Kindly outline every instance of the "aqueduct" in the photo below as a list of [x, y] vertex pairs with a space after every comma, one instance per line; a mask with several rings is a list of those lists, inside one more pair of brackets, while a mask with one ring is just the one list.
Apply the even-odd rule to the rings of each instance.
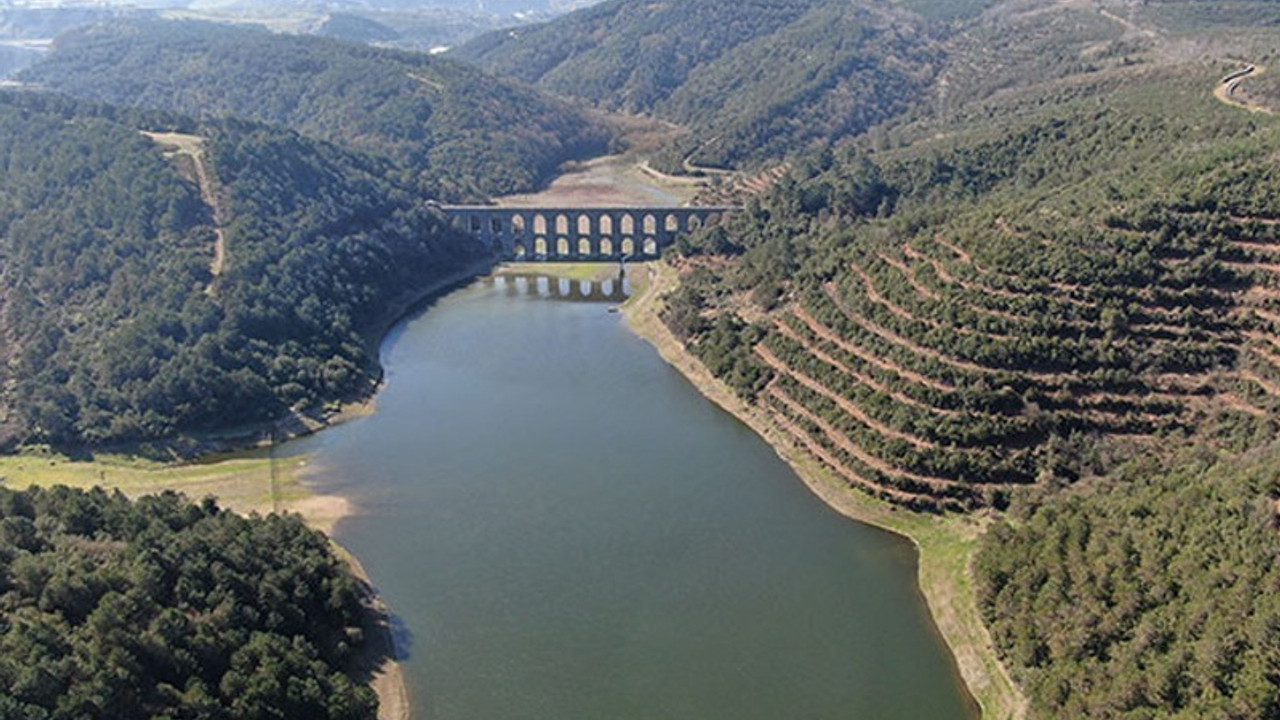
[[654, 258], [679, 235], [719, 221], [733, 207], [669, 207], [525, 208], [470, 205], [446, 205], [439, 207], [454, 226], [475, 236], [503, 259], [518, 261], [549, 260], [605, 260]]

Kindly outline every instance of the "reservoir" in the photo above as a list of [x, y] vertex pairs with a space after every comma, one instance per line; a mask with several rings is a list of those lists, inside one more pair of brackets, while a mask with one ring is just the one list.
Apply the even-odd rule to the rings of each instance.
[[903, 539], [840, 517], [813, 496], [760, 438], [704, 398], [610, 310], [620, 302], [620, 284], [499, 275], [453, 291], [397, 326], [381, 348], [387, 381], [374, 414], [289, 445], [289, 451], [310, 453], [316, 490], [349, 496], [361, 510], [337, 526], [337, 539], [359, 557], [395, 614], [414, 715], [421, 720], [775, 720], [779, 719], [964, 720], [975, 714], [916, 587], [915, 550]]

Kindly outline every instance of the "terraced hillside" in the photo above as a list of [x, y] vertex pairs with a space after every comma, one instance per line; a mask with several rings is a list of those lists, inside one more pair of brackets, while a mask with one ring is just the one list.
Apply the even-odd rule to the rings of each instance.
[[[872, 509], [866, 514], [917, 539], [922, 550], [922, 586], [959, 658], [988, 641], [1023, 697], [984, 703], [984, 716], [1026, 718], [1271, 718], [1280, 715], [1280, 683], [1275, 672], [1280, 620], [1271, 561], [1280, 550], [1280, 486], [1274, 461], [1280, 449], [1280, 121], [1271, 74], [1242, 71], [1275, 64], [1274, 40], [1280, 12], [1273, 2], [1151, 2], [1135, 5], [1101, 2], [1004, 2], [953, 30], [931, 108], [872, 129], [845, 146], [797, 158], [729, 223], [682, 242], [673, 260], [684, 272], [680, 288], [667, 298], [664, 320], [705, 366], [754, 407], [748, 414], [807, 475], [819, 494], [859, 517], [868, 503], [836, 489], [841, 481], [898, 505], [953, 515], [930, 520]], [[965, 614], [981, 619], [990, 635], [953, 626]], [[971, 688], [989, 684], [982, 672], [972, 672]], [[1224, 100], [1224, 77], [1241, 84]], [[940, 528], [955, 533], [937, 547]]]
[[[727, 227], [710, 231], [684, 248], [686, 269], [703, 266], [669, 302], [667, 321], [717, 373], [769, 414], [801, 445], [847, 480], [893, 502], [917, 508], [962, 510], [1006, 504], [1010, 489], [1046, 481], [1061, 482], [1101, 469], [1109, 448], [1135, 448], [1213, 427], [1222, 442], [1255, 432], [1280, 410], [1280, 210], [1275, 199], [1280, 127], [1213, 101], [1214, 71], [1189, 79], [1173, 71], [1145, 70], [1107, 82], [1118, 84], [1101, 109], [1096, 98], [1059, 103], [1030, 120], [1008, 118], [1007, 133], [992, 139], [987, 128], [869, 156], [858, 148], [808, 157]], [[727, 249], [733, 260], [708, 259], [711, 248]]]

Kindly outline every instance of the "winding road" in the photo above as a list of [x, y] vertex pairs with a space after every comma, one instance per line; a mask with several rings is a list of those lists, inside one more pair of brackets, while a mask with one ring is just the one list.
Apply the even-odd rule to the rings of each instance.
[[1268, 70], [1265, 66], [1250, 63], [1243, 68], [1226, 75], [1215, 89], [1213, 95], [1221, 102], [1253, 112], [1272, 113], [1272, 109], [1250, 98], [1247, 93], [1241, 92], [1240, 85], [1246, 79], [1259, 76]]

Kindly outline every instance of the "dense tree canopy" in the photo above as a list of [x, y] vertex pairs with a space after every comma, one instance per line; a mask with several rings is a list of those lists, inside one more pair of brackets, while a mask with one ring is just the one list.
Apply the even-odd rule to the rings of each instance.
[[482, 36], [459, 49], [458, 55], [498, 74], [513, 76], [560, 94], [583, 98], [608, 109], [649, 113], [690, 127], [692, 134], [656, 160], [668, 169], [681, 170], [686, 158], [695, 165], [735, 166], [777, 158], [810, 145], [850, 136], [911, 107], [927, 89], [940, 60], [927, 24], [921, 17], [879, 4], [833, 0], [755, 0], [728, 3], [717, 0], [682, 0], [657, 4], [641, 0], [613, 0], [537, 26]]
[[[1275, 167], [1268, 159], [1280, 145], [1276, 128], [1227, 107], [1175, 71], [1135, 73], [1119, 67], [1111, 82], [1088, 94], [1064, 93], [1052, 85], [992, 101], [986, 111], [939, 118], [935, 136], [896, 147], [891, 134], [799, 156], [767, 192], [751, 199], [727, 224], [683, 240], [676, 248], [696, 268], [667, 305], [667, 322], [719, 376], [764, 409], [853, 483], [910, 507], [969, 508], [1006, 503], [1010, 489], [1056, 477], [1068, 480], [1089, 472], [1086, 449], [1099, 438], [1139, 439], [1209, 425], [1233, 443], [1272, 423], [1280, 368], [1269, 335], [1274, 332]], [[704, 255], [730, 256], [731, 262], [703, 262]], [[1027, 95], [1045, 107], [1027, 114]]]
[[1145, 458], [1029, 511], [1025, 516], [994, 528], [976, 562], [979, 602], [997, 645], [1033, 701], [1034, 717], [1145, 718], [1164, 717], [1271, 718], [1280, 715], [1280, 573], [1276, 504], [1280, 491], [1276, 447], [1236, 460], [1221, 460], [1206, 450], [1180, 454], [1163, 462]]
[[207, 500], [198, 506], [173, 493], [130, 501], [117, 493], [59, 488], [18, 492], [0, 488], [0, 716], [8, 718], [90, 719], [199, 718], [223, 720], [276, 717], [351, 720], [375, 718], [377, 701], [371, 690], [354, 682], [347, 672], [354, 651], [362, 644], [363, 589], [321, 534], [307, 528], [296, 516], [240, 517]]
[[[484, 257], [486, 249], [447, 228], [412, 194], [388, 181], [388, 163], [278, 130], [230, 121], [186, 128], [201, 133], [218, 216], [203, 200], [194, 171], [139, 131], [165, 120], [26, 93], [0, 95], [0, 164], [6, 182], [0, 187], [0, 332], [5, 337], [2, 391], [10, 439], [97, 443], [162, 437], [184, 431], [276, 417], [284, 411], [367, 390], [376, 369], [367, 338], [399, 297]], [[226, 259], [220, 275], [212, 276], [216, 224], [223, 226]]]
[[314, 37], [279, 35], [262, 30], [205, 23], [134, 20], [89, 27], [62, 35], [48, 59], [22, 73], [23, 80], [82, 98], [120, 105], [167, 109], [204, 119], [235, 117], [286, 126], [305, 135], [390, 157], [412, 177], [420, 191], [446, 200], [530, 190], [569, 157], [604, 147], [605, 133], [568, 105], [449, 60]]

